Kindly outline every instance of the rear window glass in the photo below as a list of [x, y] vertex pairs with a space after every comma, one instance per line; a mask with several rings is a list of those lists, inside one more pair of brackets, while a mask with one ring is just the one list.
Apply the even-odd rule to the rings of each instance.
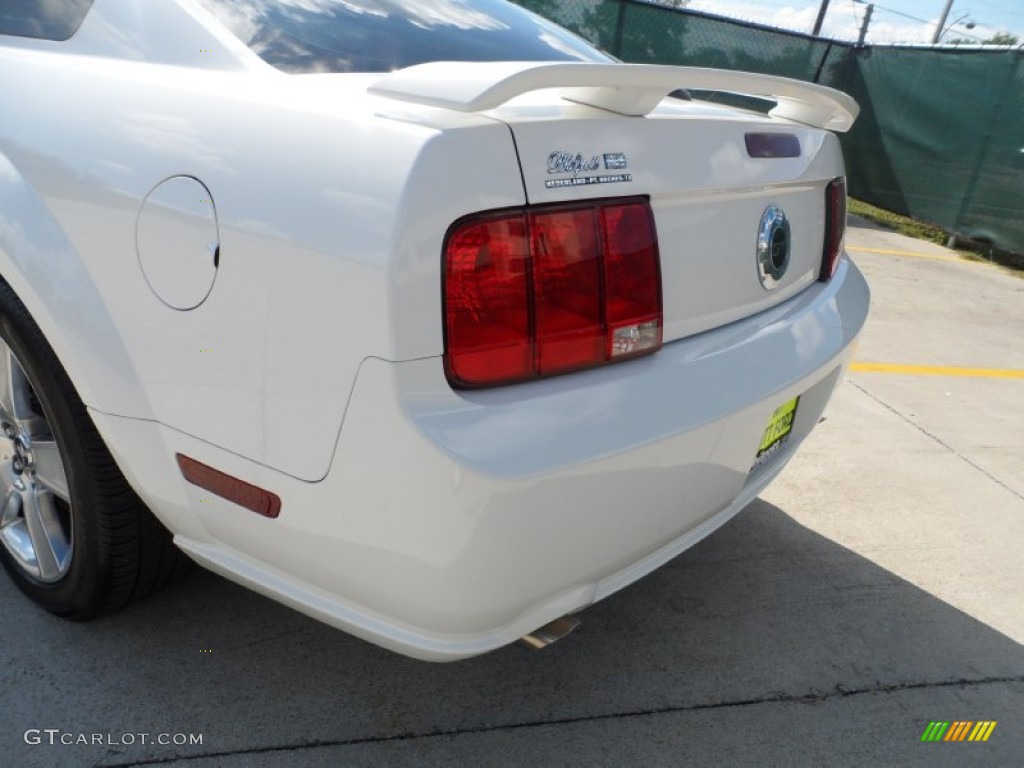
[[438, 61], [553, 61], [564, 60], [606, 61], [610, 59], [570, 32], [503, 0], [293, 0], [199, 0], [212, 13], [266, 62], [289, 73], [387, 72], [417, 64]]
[[94, 0], [0, 0], [0, 34], [5, 35], [61, 41], [68, 39], [77, 31]]

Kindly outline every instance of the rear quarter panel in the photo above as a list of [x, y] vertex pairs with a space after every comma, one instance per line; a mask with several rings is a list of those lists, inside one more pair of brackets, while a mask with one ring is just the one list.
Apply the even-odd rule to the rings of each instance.
[[[294, 77], [272, 72], [216, 72], [0, 47], [0, 103], [22, 105], [0, 122], [2, 247], [0, 269], [38, 319], [89, 406], [109, 414], [154, 420], [301, 479], [315, 481], [326, 475], [357, 368], [368, 356], [391, 360], [441, 354], [439, 253], [449, 222], [476, 209], [523, 203], [523, 189], [508, 128], [486, 118], [468, 117], [440, 126], [428, 118], [432, 110], [387, 112], [391, 104], [365, 96], [365, 76]], [[158, 183], [173, 176], [195, 176], [211, 190], [220, 228], [221, 260], [213, 291], [197, 309], [179, 312], [163, 304], [147, 286], [138, 261], [135, 230], [141, 202]]]

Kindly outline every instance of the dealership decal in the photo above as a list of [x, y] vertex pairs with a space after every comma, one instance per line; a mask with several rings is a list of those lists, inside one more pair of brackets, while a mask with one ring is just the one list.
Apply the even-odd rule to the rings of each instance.
[[[545, 182], [546, 188], [550, 189], [587, 186], [601, 184], [626, 183], [632, 182], [632, 175], [627, 173], [596, 175], [585, 175], [601, 169], [602, 158], [596, 155], [587, 158], [581, 153], [557, 151], [548, 155], [547, 170], [548, 175], [573, 174], [570, 178], [551, 179]], [[606, 170], [621, 170], [628, 167], [626, 156], [621, 153], [603, 154], [603, 163]]]
[[627, 168], [628, 164], [626, 156], [624, 153], [611, 153], [609, 154], [604, 154], [604, 162], [606, 170], [623, 170]]
[[550, 189], [587, 186], [597, 184], [625, 183], [632, 182], [632, 174], [616, 174], [614, 175], [608, 175], [549, 180], [545, 182], [546, 188]]
[[559, 174], [572, 173], [575, 177], [581, 173], [594, 171], [600, 169], [600, 160], [596, 155], [587, 160], [581, 153], [574, 154], [567, 152], [556, 151], [551, 153], [548, 158], [547, 174]]

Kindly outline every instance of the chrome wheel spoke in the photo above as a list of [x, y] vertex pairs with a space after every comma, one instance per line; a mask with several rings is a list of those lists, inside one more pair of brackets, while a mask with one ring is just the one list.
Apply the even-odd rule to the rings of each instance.
[[50, 582], [60, 579], [69, 562], [70, 545], [59, 518], [52, 493], [31, 493], [24, 506], [25, 521], [35, 554], [39, 580]]
[[35, 476], [36, 482], [57, 496], [65, 501], [69, 501], [68, 483], [64, 466], [56, 442], [50, 438], [49, 440], [37, 440], [32, 443], [32, 453], [34, 458]]
[[30, 437], [43, 436], [49, 434], [45, 418], [33, 409], [32, 390], [31, 385], [20, 363], [8, 345], [0, 339], [0, 418], [4, 423], [5, 432], [11, 427]]
[[67, 474], [61, 454], [36, 391], [23, 366], [8, 343], [0, 338], [0, 544], [27, 576], [48, 584], [59, 582], [69, 571], [73, 553], [73, 520]]
[[7, 344], [0, 339], [0, 420], [10, 423], [16, 421], [15, 408], [15, 400], [14, 373], [20, 366]]
[[12, 525], [16, 524], [22, 519], [20, 514], [22, 503], [21, 495], [11, 489], [7, 491], [0, 508], [0, 530]]

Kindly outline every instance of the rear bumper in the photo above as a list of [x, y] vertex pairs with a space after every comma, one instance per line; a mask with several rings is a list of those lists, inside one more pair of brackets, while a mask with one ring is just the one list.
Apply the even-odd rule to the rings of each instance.
[[[179, 546], [204, 565], [310, 615], [383, 646], [426, 660], [453, 660], [499, 648], [559, 616], [576, 611], [625, 586], [703, 538], [745, 506], [782, 468], [819, 418], [848, 361], [867, 314], [869, 294], [862, 275], [845, 259], [836, 277], [767, 312], [717, 330], [670, 344], [653, 357], [580, 374], [483, 392], [454, 393], [445, 381], [440, 358], [395, 364], [368, 358], [360, 369], [328, 476], [320, 483], [302, 483], [160, 426], [147, 455], [168, 467], [141, 475], [132, 456], [118, 456], [134, 484], [174, 532]], [[263, 519], [183, 483], [172, 461], [178, 451], [280, 494], [284, 507], [278, 520]], [[790, 440], [770, 460], [751, 470], [755, 453], [772, 410], [799, 394], [801, 399]], [[122, 432], [144, 428], [97, 414], [97, 423], [113, 445], [124, 445]]]

